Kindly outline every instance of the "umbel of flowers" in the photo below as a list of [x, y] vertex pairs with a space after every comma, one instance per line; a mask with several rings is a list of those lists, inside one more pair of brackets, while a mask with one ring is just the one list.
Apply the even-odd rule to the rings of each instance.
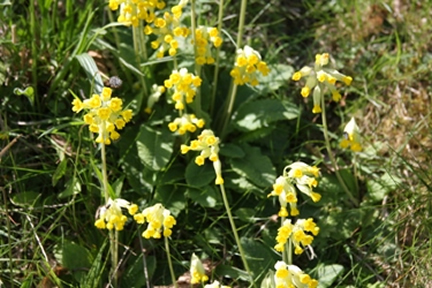
[[72, 105], [73, 105], [72, 110], [77, 113], [83, 110], [89, 110], [83, 117], [85, 123], [89, 125], [89, 130], [94, 133], [98, 133], [96, 140], [97, 143], [104, 143], [107, 145], [111, 144], [111, 140], [116, 140], [121, 136], [116, 130], [120, 130], [132, 119], [132, 110], [129, 109], [123, 110], [123, 103], [121, 99], [117, 97], [111, 97], [112, 89], [107, 87], [104, 87], [101, 94], [93, 94], [91, 98], [83, 101], [77, 98], [73, 100]]
[[261, 60], [261, 55], [257, 51], [246, 45], [243, 49], [238, 49], [236, 55], [235, 65], [230, 74], [234, 79], [234, 83], [237, 85], [243, 85], [248, 83], [254, 86], [259, 84], [257, 77], [259, 73], [266, 77], [270, 71], [270, 70], [265, 62]]
[[319, 226], [318, 228], [311, 217], [307, 219], [301, 219], [297, 220], [295, 224], [291, 224], [291, 219], [287, 219], [283, 222], [281, 227], [278, 229], [278, 233], [276, 239], [277, 243], [274, 249], [280, 252], [284, 251], [285, 245], [290, 237], [295, 248], [294, 253], [298, 255], [304, 252], [302, 247], [310, 246], [314, 238], [311, 235], [304, 232], [311, 232], [314, 236], [318, 235], [319, 231]]
[[177, 131], [179, 135], [184, 135], [187, 131], [192, 133], [196, 131], [197, 128], [201, 128], [204, 127], [205, 123], [203, 119], [201, 119], [197, 118], [194, 114], [184, 114], [183, 116], [179, 117], [178, 117], [168, 124], [168, 126], [171, 132], [175, 132]]
[[362, 148], [359, 129], [356, 123], [354, 118], [351, 118], [351, 119], [346, 125], [344, 129], [344, 138], [340, 143], [341, 148], [345, 149], [349, 148], [354, 152], [358, 152], [362, 151]]
[[221, 163], [218, 156], [219, 150], [219, 138], [215, 136], [212, 130], [206, 129], [199, 135], [197, 140], [192, 140], [189, 146], [185, 144], [181, 145], [181, 153], [184, 154], [191, 150], [196, 151], [200, 151], [200, 153], [195, 159], [195, 163], [200, 166], [204, 164], [206, 158], [208, 158], [212, 161], [216, 176], [215, 184], [220, 185], [224, 183], [222, 175]]
[[212, 56], [211, 51], [212, 45], [217, 48], [221, 46], [222, 42], [222, 38], [219, 36], [219, 32], [217, 28], [211, 27], [200, 27], [195, 30], [196, 50], [196, 55], [195, 60], [198, 65], [212, 64], [216, 61]]
[[107, 204], [99, 209], [99, 214], [98, 218], [95, 222], [95, 226], [100, 229], [106, 229], [110, 230], [114, 229], [118, 231], [122, 230], [127, 220], [127, 216], [123, 214], [122, 209], [127, 209], [129, 214], [133, 215], [137, 212], [138, 208], [137, 204], [132, 204], [128, 201], [120, 198], [114, 199], [109, 198]]
[[318, 285], [318, 281], [312, 278], [307, 274], [303, 272], [300, 268], [294, 265], [289, 265], [282, 261], [278, 261], [274, 267], [276, 270], [274, 277], [276, 288], [290, 288], [294, 287], [301, 288], [316, 288]]
[[176, 224], [176, 220], [171, 214], [169, 210], [165, 208], [162, 204], [159, 203], [145, 209], [140, 213], [134, 214], [134, 220], [139, 224], [149, 223], [146, 229], [141, 236], [147, 239], [152, 238], [158, 239], [162, 236], [167, 237], [171, 236], [172, 232], [172, 227]]
[[118, 17], [117, 21], [127, 26], [131, 25], [135, 27], [139, 26], [139, 21], [143, 20], [149, 23], [153, 22], [156, 17], [154, 11], [163, 9], [166, 5], [164, 1], [154, 0], [109, 0], [109, 8], [114, 11], [120, 9], [120, 14]]
[[175, 109], [180, 110], [186, 109], [184, 105], [192, 103], [194, 98], [196, 94], [196, 89], [200, 86], [202, 81], [200, 77], [188, 72], [187, 68], [181, 68], [179, 71], [175, 70], [170, 75], [169, 79], [164, 81], [164, 85], [166, 88], [174, 90], [172, 97], [172, 99], [175, 103]]
[[337, 102], [342, 98], [336, 87], [336, 81], [340, 81], [348, 85], [350, 85], [352, 81], [352, 77], [343, 74], [334, 69], [325, 67], [329, 62], [329, 53], [324, 53], [315, 55], [315, 64], [313, 68], [308, 66], [303, 67], [302, 69], [294, 73], [292, 77], [293, 81], [299, 81], [301, 78], [306, 77], [306, 83], [301, 92], [302, 97], [308, 97], [312, 91], [313, 95], [313, 100], [314, 106], [312, 110], [313, 113], [321, 113], [321, 98], [324, 97], [325, 88], [328, 88], [332, 94], [332, 99]]
[[[318, 185], [318, 181], [316, 179], [319, 175], [319, 169], [315, 166], [310, 166], [302, 162], [295, 162], [284, 169], [283, 175], [277, 178], [273, 187], [273, 191], [267, 196], [277, 196], [281, 207], [278, 215], [281, 217], [293, 216], [299, 215], [299, 212], [297, 208], [297, 190], [311, 198], [314, 202], [318, 202], [322, 198], [320, 194], [313, 191], [313, 189]], [[289, 203], [290, 212], [286, 209]]]

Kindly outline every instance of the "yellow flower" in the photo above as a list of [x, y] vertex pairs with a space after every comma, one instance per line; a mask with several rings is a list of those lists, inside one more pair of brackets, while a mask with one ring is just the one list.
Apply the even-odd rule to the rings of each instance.
[[123, 214], [122, 209], [123, 208], [128, 210], [130, 215], [134, 214], [138, 208], [136, 204], [132, 204], [128, 201], [120, 198], [114, 199], [114, 200], [110, 198], [105, 206], [101, 207], [99, 210], [99, 215], [95, 222], [95, 226], [100, 229], [106, 229], [110, 230], [114, 229], [118, 231], [122, 230], [128, 218]]
[[321, 113], [321, 101], [324, 96], [324, 89], [327, 88], [331, 91], [333, 101], [337, 102], [341, 99], [341, 95], [336, 89], [336, 81], [340, 81], [348, 85], [350, 85], [352, 81], [352, 77], [345, 75], [334, 69], [323, 67], [328, 65], [330, 56], [328, 53], [317, 54], [315, 58], [315, 64], [313, 68], [306, 66], [293, 74], [292, 80], [297, 81], [306, 76], [306, 81], [305, 85], [301, 90], [301, 95], [304, 97], [308, 97], [313, 90], [314, 105], [312, 112], [315, 113]]
[[254, 86], [259, 84], [257, 77], [258, 76], [258, 72], [264, 76], [267, 76], [270, 70], [265, 62], [261, 60], [261, 55], [257, 51], [246, 45], [243, 49], [238, 49], [236, 58], [235, 67], [231, 70], [230, 74], [234, 79], [234, 83], [237, 85], [243, 85], [248, 83]]
[[147, 229], [142, 233], [142, 237], [147, 239], [152, 238], [158, 239], [162, 236], [167, 237], [171, 236], [172, 232], [172, 228], [176, 223], [175, 218], [171, 215], [169, 210], [165, 209], [163, 205], [159, 203], [145, 209], [140, 213], [135, 214], [134, 217], [135, 221], [139, 224], [143, 224], [148, 221]]
[[318, 285], [318, 281], [312, 278], [307, 274], [302, 271], [298, 266], [293, 265], [289, 265], [282, 261], [278, 261], [274, 267], [276, 270], [274, 277], [276, 288], [316, 288]]
[[132, 110], [122, 110], [122, 105], [123, 103], [121, 99], [116, 97], [111, 98], [112, 91], [111, 88], [103, 87], [101, 95], [93, 94], [91, 98], [87, 99], [82, 102], [78, 99], [74, 99], [72, 103], [72, 110], [77, 113], [84, 109], [90, 111], [85, 114], [83, 118], [85, 123], [89, 125], [89, 130], [94, 133], [99, 133], [95, 141], [98, 143], [103, 143], [107, 145], [111, 144], [111, 140], [119, 140], [120, 134], [114, 130], [116, 128], [120, 130], [124, 127], [126, 123], [130, 121], [132, 117]]
[[203, 127], [205, 123], [203, 119], [199, 119], [193, 114], [185, 114], [181, 117], [176, 118], [173, 122], [170, 122], [168, 126], [171, 132], [175, 132], [177, 131], [179, 135], [184, 135], [187, 131], [192, 133], [196, 131], [197, 128], [201, 128]]
[[196, 89], [200, 86], [202, 81], [200, 77], [192, 74], [188, 72], [187, 68], [181, 68], [179, 71], [175, 70], [171, 73], [170, 78], [164, 81], [165, 87], [169, 89], [174, 89], [172, 99], [175, 103], [175, 108], [179, 110], [183, 110], [186, 103], [192, 103], [194, 98], [196, 94]]
[[191, 43], [196, 46], [196, 51], [195, 60], [198, 65], [213, 64], [215, 61], [211, 54], [212, 43], [214, 47], [219, 47], [222, 43], [222, 39], [219, 35], [219, 32], [217, 28], [205, 27], [201, 26], [195, 30], [195, 43]]
[[205, 273], [205, 271], [202, 263], [198, 257], [194, 253], [192, 254], [190, 271], [191, 277], [191, 284], [199, 284], [208, 281], [208, 277]]
[[147, 102], [147, 107], [145, 108], [145, 112], [149, 114], [151, 113], [154, 105], [158, 101], [160, 97], [166, 90], [164, 86], [159, 86], [156, 84], [155, 83], [152, 87], [152, 92], [149, 96]]
[[355, 118], [352, 117], [351, 119], [346, 125], [344, 129], [344, 138], [340, 143], [341, 148], [345, 149], [349, 148], [354, 152], [358, 152], [362, 151], [361, 139], [359, 129], [355, 121]]

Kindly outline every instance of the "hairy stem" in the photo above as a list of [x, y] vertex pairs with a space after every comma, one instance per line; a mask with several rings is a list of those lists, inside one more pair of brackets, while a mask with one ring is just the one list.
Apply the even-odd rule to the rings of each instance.
[[178, 286], [176, 281], [176, 277], [175, 276], [171, 259], [170, 249], [169, 247], [168, 238], [166, 237], [164, 237], [165, 247], [167, 255], [168, 263], [171, 276], [172, 280], [172, 282], [175, 288], [179, 287]]

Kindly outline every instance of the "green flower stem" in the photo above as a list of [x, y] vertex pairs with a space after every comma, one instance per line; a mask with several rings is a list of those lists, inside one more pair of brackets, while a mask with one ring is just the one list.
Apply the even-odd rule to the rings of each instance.
[[[211, 98], [210, 105], [210, 115], [212, 115], [214, 110], [214, 106], [218, 81], [219, 65], [220, 57], [220, 45], [216, 50], [215, 64], [214, 75], [213, 81]], [[222, 26], [223, 10], [224, 0], [220, 0], [219, 3], [218, 24], [217, 28], [220, 34], [221, 32], [222, 34]]]
[[[133, 31], [132, 29], [133, 35], [133, 46], [134, 48], [136, 61], [138, 66], [140, 65], [142, 59], [146, 60], [147, 58], [147, 54], [144, 41], [142, 38], [142, 24], [137, 27], [133, 27]], [[139, 80], [141, 85], [143, 89], [144, 95], [148, 95], [147, 85], [143, 75], [139, 75]]]
[[[12, 232], [10, 222], [8, 206], [7, 201], [7, 194], [4, 187], [0, 187], [2, 191], [4, 204], [7, 231], [8, 239], [8, 249], [9, 263], [10, 279], [14, 279], [14, 261], [12, 261], [13, 257], [12, 252], [12, 244], [13, 242], [11, 238]], [[10, 282], [12, 288], [14, 287], [14, 281]]]
[[[196, 24], [196, 15], [195, 6], [196, 2], [195, 0], [191, 0], [191, 25], [192, 35], [194, 46], [193, 44], [194, 50], [194, 55], [196, 60], [197, 49], [196, 51], [196, 34], [195, 32], [197, 27]], [[202, 116], [201, 107], [201, 96], [200, 89], [197, 89], [196, 94], [194, 100], [194, 106], [197, 117], [201, 117]], [[195, 75], [200, 77], [201, 69], [201, 65], [199, 65], [195, 63]]]
[[357, 161], [357, 155], [354, 151], [353, 160], [353, 167], [354, 165], [353, 169], [355, 181], [356, 191], [359, 192], [359, 187], [358, 180], [359, 174], [358, 176]]
[[[226, 111], [224, 111], [224, 114], [222, 118], [223, 124], [222, 123], [221, 134], [223, 138], [226, 131], [226, 127], [231, 116], [235, 98], [236, 96], [237, 89], [237, 85], [231, 80], [230, 90], [228, 104]], [[237, 40], [236, 45], [239, 49], [242, 45], [242, 41], [244, 26], [245, 15], [246, 13], [247, 0], [242, 0], [241, 4], [239, 22]]]
[[325, 141], [327, 151], [333, 167], [338, 180], [343, 189], [355, 206], [358, 206], [358, 200], [355, 198], [346, 185], [342, 177], [339, 172], [337, 164], [331, 149], [329, 137], [328, 132], [328, 127], [326, 117], [326, 113], [324, 97], [321, 97], [321, 103], [322, 113], [321, 111], [322, 119], [322, 123]]
[[220, 188], [225, 208], [229, 219], [236, 243], [238, 247], [243, 264], [246, 270], [246, 271], [251, 278], [253, 286], [255, 287], [255, 282], [247, 261], [245, 255], [244, 251], [241, 245], [240, 239], [238, 235], [236, 226], [232, 216], [228, 201], [226, 195], [225, 189], [223, 184], [220, 185]]
[[167, 237], [164, 237], [165, 247], [167, 255], [168, 263], [171, 276], [172, 280], [172, 282], [175, 288], [177, 288], [178, 287], [176, 279], [173, 268], [171, 258], [170, 250], [169, 246], [168, 239]]
[[292, 261], [293, 255], [292, 249], [293, 247], [292, 238], [290, 237], [287, 244], [288, 244], [288, 248], [287, 253], [288, 255], [287, 262], [284, 262], [290, 265], [293, 263], [293, 259]]
[[[116, 269], [118, 262], [118, 249], [117, 245], [118, 241], [118, 232], [116, 231], [110, 230], [109, 233], [110, 244], [111, 262], [112, 265], [111, 270], [111, 277], [113, 280], [113, 286], [117, 288], [117, 281], [118, 277], [117, 276]], [[107, 168], [106, 161], [106, 146], [104, 142], [102, 142], [101, 145], [102, 170], [102, 184], [104, 193], [105, 203], [107, 203], [109, 199], [108, 186]], [[105, 127], [102, 128], [105, 129]]]

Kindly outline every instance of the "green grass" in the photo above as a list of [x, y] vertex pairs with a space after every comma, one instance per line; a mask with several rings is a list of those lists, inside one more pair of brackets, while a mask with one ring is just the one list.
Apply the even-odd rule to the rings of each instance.
[[[267, 196], [271, 191], [274, 178], [281, 174], [284, 167], [299, 160], [320, 166], [322, 174], [317, 191], [324, 196], [318, 204], [301, 197], [299, 204], [302, 217], [313, 217], [321, 230], [312, 245], [316, 257], [310, 260], [311, 250], [294, 257], [294, 263], [321, 282], [320, 287], [425, 287], [431, 285], [431, 173], [431, 106], [430, 91], [432, 59], [429, 21], [432, 2], [404, 3], [396, 1], [304, 1], [287, 4], [250, 0], [247, 10], [243, 42], [258, 50], [274, 72], [264, 85], [253, 88], [246, 86], [239, 87], [232, 118], [220, 151], [228, 198], [251, 269], [260, 281], [280, 258], [273, 248], [279, 224], [275, 219], [280, 204]], [[193, 162], [195, 154], [180, 155], [180, 145], [189, 142], [199, 134], [174, 138], [166, 125], [177, 116], [164, 93], [151, 115], [143, 113], [146, 101], [142, 83], [163, 85], [174, 66], [172, 59], [158, 62], [148, 44], [149, 64], [136, 69], [131, 29], [123, 26], [106, 27], [110, 22], [106, 3], [94, 1], [74, 2], [38, 1], [2, 5], [0, 33], [1, 131], [0, 186], [2, 191], [0, 237], [0, 282], [7, 287], [103, 287], [110, 281], [109, 232], [94, 227], [96, 209], [103, 204], [100, 149], [79, 116], [71, 111], [72, 92], [80, 98], [89, 96], [95, 84], [76, 56], [92, 51], [98, 69], [109, 76], [118, 75], [123, 81], [122, 87], [113, 91], [136, 115], [121, 133], [120, 140], [107, 148], [108, 179], [114, 193], [139, 205], [141, 210], [160, 201], [178, 219], [169, 242], [176, 279], [188, 271], [192, 252], [206, 261], [210, 278], [230, 286], [247, 287], [244, 269], [214, 177], [211, 163], [198, 168]], [[343, 178], [360, 202], [358, 208], [351, 205], [335, 176], [326, 151], [319, 117], [311, 113], [312, 99], [305, 101], [300, 95], [300, 85], [290, 79], [292, 72], [312, 63], [315, 53], [330, 52], [333, 67], [355, 79], [350, 87], [343, 87], [341, 104], [326, 103], [331, 141]], [[163, 240], [146, 240], [139, 236], [144, 229], [130, 219], [119, 236], [119, 287], [142, 287], [172, 284]], [[207, 128], [218, 129], [230, 85], [229, 73], [234, 59], [234, 45], [224, 36], [215, 110], [210, 112], [208, 98], [214, 71], [212, 66], [203, 67], [202, 105]], [[363, 135], [365, 150], [353, 160], [352, 154], [337, 148], [343, 127], [354, 115]], [[226, 1], [224, 17], [225, 33], [236, 40], [240, 1]], [[217, 4], [212, 1], [198, 1], [199, 23], [213, 26], [217, 21]], [[179, 65], [193, 67], [193, 57], [184, 53], [177, 58]], [[34, 98], [14, 94], [14, 88], [24, 89], [34, 87]], [[150, 146], [154, 155], [148, 155], [143, 149]], [[250, 114], [257, 118], [253, 123], [247, 120]], [[187, 15], [184, 24], [191, 23]]]

